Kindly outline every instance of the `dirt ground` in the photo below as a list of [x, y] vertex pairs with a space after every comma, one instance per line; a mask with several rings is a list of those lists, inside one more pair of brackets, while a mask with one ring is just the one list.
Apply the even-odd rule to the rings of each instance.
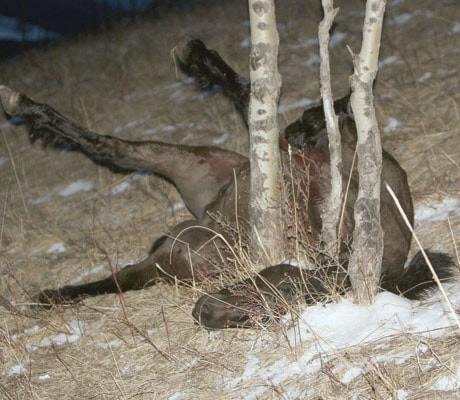
[[[306, 374], [301, 381], [288, 380], [281, 383], [244, 378], [249, 351], [256, 347], [266, 349], [260, 365], [269, 365], [282, 356], [295, 360], [300, 347], [285, 340], [284, 329], [208, 332], [194, 325], [190, 312], [200, 290], [161, 284], [144, 291], [88, 299], [81, 305], [46, 311], [29, 308], [31, 296], [40, 288], [57, 287], [67, 283], [92, 280], [143, 257], [154, 240], [187, 215], [174, 188], [153, 174], [119, 175], [97, 166], [76, 152], [59, 152], [30, 145], [24, 127], [9, 125], [5, 116], [0, 114], [0, 208], [0, 292], [16, 309], [0, 308], [0, 395], [7, 399], [230, 399], [247, 398], [276, 399], [399, 398], [397, 389], [404, 388], [411, 394], [399, 397], [409, 399], [458, 398], [457, 390], [437, 391], [430, 389], [441, 373], [456, 372], [460, 366], [458, 332], [429, 340], [400, 333], [384, 346], [365, 346], [340, 353], [335, 362], [343, 368], [366, 363], [378, 354], [390, 358], [350, 384], [338, 382], [327, 360], [316, 373]], [[186, 33], [198, 36], [245, 75], [247, 70], [249, 29], [246, 2], [216, 1], [209, 6], [198, 6], [187, 12], [129, 24], [95, 35], [85, 35], [49, 48], [31, 51], [18, 59], [0, 64], [0, 83], [25, 92], [38, 101], [48, 103], [94, 131], [130, 139], [150, 139], [189, 144], [216, 144], [243, 153], [247, 151], [247, 131], [230, 104], [219, 94], [202, 94], [176, 69], [170, 53], [178, 37]], [[381, 52], [381, 67], [374, 91], [384, 145], [407, 171], [416, 208], [433, 207], [444, 201], [454, 201], [450, 220], [433, 218], [416, 223], [416, 231], [425, 247], [448, 252], [457, 260], [460, 241], [460, 138], [460, 76], [458, 68], [460, 49], [460, 8], [455, 0], [395, 0], [388, 3]], [[277, 3], [280, 44], [280, 70], [283, 81], [281, 129], [302, 113], [302, 102], [319, 99], [317, 29], [321, 16], [320, 2], [284, 0]], [[352, 67], [347, 46], [358, 53], [363, 15], [363, 1], [335, 2], [341, 9], [334, 28], [331, 55], [334, 97], [346, 95]], [[65, 197], [61, 191], [77, 181], [85, 189]], [[414, 355], [400, 364], [389, 357], [404, 350]], [[262, 395], [251, 398], [251, 389], [266, 386]], [[421, 344], [430, 350], [419, 354]], [[48, 251], [58, 243], [57, 251]]]

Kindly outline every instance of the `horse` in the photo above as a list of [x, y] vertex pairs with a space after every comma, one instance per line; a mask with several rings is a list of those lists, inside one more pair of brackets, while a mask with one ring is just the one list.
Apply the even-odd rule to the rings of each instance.
[[[96, 133], [69, 119], [50, 106], [33, 100], [25, 94], [5, 86], [0, 86], [0, 99], [5, 112], [12, 117], [20, 117], [26, 123], [31, 142], [38, 140], [58, 148], [69, 145], [97, 163], [119, 172], [154, 171], [176, 187], [193, 218], [177, 225], [167, 234], [156, 240], [145, 259], [125, 267], [103, 279], [87, 283], [42, 290], [34, 300], [44, 306], [76, 303], [89, 296], [143, 289], [160, 281], [189, 283], [201, 282], [235, 267], [221, 254], [238, 241], [231, 227], [237, 225], [249, 230], [250, 164], [246, 156], [214, 146], [190, 146], [154, 141], [133, 141]], [[334, 262], [320, 256], [313, 261], [317, 268], [307, 270], [287, 264], [270, 265], [255, 276], [199, 298], [192, 312], [194, 319], [206, 328], [256, 327], [270, 322], [265, 309], [276, 310], [276, 315], [283, 315], [294, 301], [300, 300], [309, 304], [324, 300], [333, 292], [343, 293], [350, 285], [347, 272], [349, 252], [354, 227], [353, 210], [358, 191], [358, 174], [353, 162], [357, 140], [356, 129], [349, 94], [333, 103], [339, 119], [343, 154], [342, 179], [349, 184], [345, 201], [338, 259]], [[327, 134], [323, 109], [322, 105], [305, 110], [299, 119], [290, 124], [280, 136], [281, 164], [291, 166], [289, 173], [285, 173], [283, 179], [299, 183], [294, 200], [298, 204], [299, 222], [305, 233], [305, 240], [311, 248], [320, 246], [321, 216], [330, 192], [330, 164]], [[432, 274], [420, 253], [404, 268], [410, 247], [411, 235], [392, 199], [383, 186], [385, 182], [391, 186], [409, 220], [413, 224], [413, 205], [405, 171], [389, 153], [383, 150], [382, 178], [380, 213], [385, 238], [380, 283], [381, 288], [415, 300], [436, 286]], [[199, 39], [183, 37], [173, 51], [182, 70], [194, 78], [200, 88], [218, 87], [230, 99], [247, 124], [250, 89], [250, 82], [227, 64], [216, 51], [210, 49]], [[452, 275], [453, 260], [444, 253], [428, 252], [439, 279], [449, 279]]]

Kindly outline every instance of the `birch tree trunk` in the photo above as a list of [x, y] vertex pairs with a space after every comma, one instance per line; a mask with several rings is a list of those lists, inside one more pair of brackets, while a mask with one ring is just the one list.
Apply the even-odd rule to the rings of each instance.
[[252, 42], [250, 58], [250, 69], [251, 91], [249, 106], [249, 119], [251, 178], [251, 191], [250, 216], [253, 233], [251, 250], [258, 256], [265, 255], [271, 263], [279, 262], [282, 254], [282, 248], [281, 241], [283, 229], [281, 214], [280, 188], [279, 145], [279, 132], [277, 116], [277, 107], [281, 84], [281, 79], [277, 66], [279, 38], [276, 25], [274, 0], [249, 0], [249, 10]]
[[321, 58], [320, 69], [320, 87], [328, 135], [330, 159], [331, 191], [326, 205], [322, 213], [322, 223], [321, 242], [327, 253], [332, 257], [338, 256], [338, 231], [337, 229], [341, 213], [342, 199], [342, 154], [341, 137], [338, 124], [338, 118], [334, 110], [334, 104], [331, 83], [329, 55], [329, 32], [335, 17], [339, 9], [333, 9], [333, 0], [322, 0], [322, 4], [324, 12], [324, 17], [319, 26], [320, 58]]
[[368, 304], [372, 303], [378, 288], [383, 250], [383, 233], [380, 222], [380, 199], [382, 159], [382, 151], [379, 130], [374, 109], [372, 87], [378, 68], [378, 57], [379, 53], [383, 18], [386, 4], [385, 0], [367, 0], [365, 19], [363, 29], [363, 40], [360, 55], [353, 55], [354, 73], [350, 78], [350, 82], [353, 92], [351, 98], [351, 104], [355, 118], [358, 138], [357, 145], [359, 181], [359, 190], [354, 212], [355, 228], [353, 235], [353, 243], [349, 266], [350, 279], [354, 290], [355, 300], [361, 304]]

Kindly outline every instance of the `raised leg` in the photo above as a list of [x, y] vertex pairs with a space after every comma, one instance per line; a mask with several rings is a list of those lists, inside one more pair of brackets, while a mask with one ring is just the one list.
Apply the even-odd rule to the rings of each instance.
[[4, 109], [8, 114], [25, 118], [29, 126], [30, 136], [32, 141], [41, 136], [47, 142], [76, 145], [81, 151], [96, 162], [107, 166], [125, 170], [152, 170], [168, 179], [177, 187], [190, 211], [198, 218], [202, 216], [205, 208], [217, 195], [221, 188], [233, 180], [235, 171], [239, 170], [241, 166], [247, 162], [247, 158], [234, 152], [210, 146], [187, 146], [170, 144], [154, 141], [130, 141], [97, 134], [70, 120], [49, 106], [35, 102], [22, 93], [0, 86], [0, 96]]
[[245, 122], [247, 123], [250, 90], [250, 84], [249, 80], [236, 73], [220, 56], [216, 51], [207, 49], [204, 43], [200, 40], [192, 38], [188, 36], [184, 36], [179, 41], [175, 49], [175, 54], [181, 68], [188, 74], [194, 78], [202, 89], [206, 89], [216, 85], [221, 87], [225, 95], [231, 99], [237, 109], [241, 114]]

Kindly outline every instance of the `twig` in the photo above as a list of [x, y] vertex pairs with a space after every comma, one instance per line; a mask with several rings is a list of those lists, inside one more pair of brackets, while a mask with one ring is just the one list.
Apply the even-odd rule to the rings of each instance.
[[1, 225], [0, 230], [0, 251], [2, 250], [3, 238], [3, 234], [4, 230], [5, 222], [6, 215], [7, 201], [9, 190], [10, 185], [10, 181], [9, 179], [7, 184], [6, 184], [4, 205], [3, 209]]
[[337, 233], [337, 227], [339, 223], [342, 201], [342, 152], [341, 137], [338, 122], [338, 118], [334, 110], [334, 104], [331, 83], [330, 66], [328, 49], [330, 36], [329, 34], [333, 21], [339, 10], [333, 8], [333, 0], [323, 0], [322, 4], [324, 12], [324, 18], [320, 23], [318, 32], [320, 47], [320, 89], [323, 102], [323, 106], [329, 142], [331, 190], [327, 203], [321, 216], [322, 222], [321, 242], [327, 246], [326, 250], [329, 256], [333, 257], [337, 256], [339, 247], [339, 239]]

